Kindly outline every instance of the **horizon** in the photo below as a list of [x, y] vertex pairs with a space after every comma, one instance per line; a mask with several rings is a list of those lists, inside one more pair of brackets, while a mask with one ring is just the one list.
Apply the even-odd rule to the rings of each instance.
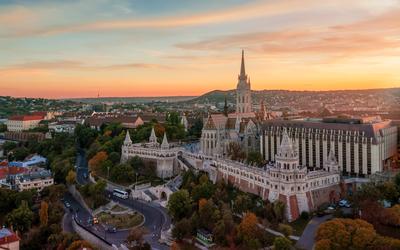
[[253, 90], [328, 91], [400, 88], [399, 59], [400, 53], [400, 26], [400, 2], [393, 0], [355, 1], [351, 3], [341, 0], [334, 3], [324, 3], [314, 0], [288, 1], [257, 1], [233, 0], [200, 2], [196, 1], [148, 1], [144, 2], [128, 1], [115, 2], [111, 1], [19, 1], [8, 0], [0, 2], [0, 39], [4, 40], [0, 47], [3, 52], [0, 61], [0, 95], [5, 96], [57, 99], [101, 98], [198, 96], [216, 90], [226, 91], [235, 89], [240, 68], [240, 50], [245, 49], [246, 71], [251, 79]]

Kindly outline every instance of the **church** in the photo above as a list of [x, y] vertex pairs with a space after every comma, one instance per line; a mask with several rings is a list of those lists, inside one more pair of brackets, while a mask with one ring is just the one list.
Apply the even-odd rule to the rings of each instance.
[[259, 145], [260, 133], [259, 122], [271, 118], [269, 113], [266, 112], [266, 110], [263, 100], [260, 104], [260, 108], [258, 112], [254, 112], [252, 105], [251, 86], [250, 79], [246, 73], [245, 66], [244, 52], [242, 49], [242, 54], [240, 72], [236, 89], [236, 113], [227, 113], [211, 114], [205, 119], [200, 142], [201, 153], [210, 156], [223, 157], [223, 158], [227, 157], [227, 151], [230, 143], [237, 143], [246, 153], [254, 151], [259, 151]]

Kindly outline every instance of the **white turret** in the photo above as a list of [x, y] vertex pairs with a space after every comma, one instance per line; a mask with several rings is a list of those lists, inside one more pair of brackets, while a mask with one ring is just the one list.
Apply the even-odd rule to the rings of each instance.
[[149, 138], [149, 143], [153, 144], [154, 145], [158, 144], [157, 143], [157, 138], [155, 134], [154, 127], [152, 127], [151, 134]]
[[331, 147], [326, 162], [325, 160], [324, 169], [325, 171], [334, 172], [340, 171], [339, 170], [339, 168], [337, 160], [335, 156], [335, 152], [333, 147]]
[[166, 133], [164, 133], [164, 135], [163, 140], [161, 145], [161, 149], [165, 149], [163, 150], [169, 149], [169, 142], [168, 144]]
[[127, 130], [124, 142], [124, 144], [123, 142], [124, 146], [130, 146], [132, 145], [132, 141], [130, 137], [129, 130]]
[[278, 148], [278, 152], [275, 157], [277, 166], [281, 169], [284, 170], [293, 170], [298, 168], [299, 164], [299, 159], [296, 147], [295, 147], [293, 142], [289, 137], [286, 128], [285, 128], [282, 133], [282, 137], [281, 142]]

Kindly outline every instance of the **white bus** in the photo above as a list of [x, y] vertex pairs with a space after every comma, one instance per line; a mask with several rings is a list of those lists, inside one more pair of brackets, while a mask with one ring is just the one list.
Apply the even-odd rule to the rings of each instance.
[[128, 199], [128, 193], [125, 191], [117, 189], [114, 189], [113, 191], [113, 195], [123, 199]]

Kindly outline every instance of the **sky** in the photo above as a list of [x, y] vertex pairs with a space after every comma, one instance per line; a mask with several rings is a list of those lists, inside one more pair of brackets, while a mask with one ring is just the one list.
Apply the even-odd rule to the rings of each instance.
[[215, 89], [226, 90], [235, 88], [240, 67], [241, 49], [245, 50], [246, 72], [251, 79], [252, 89], [323, 90], [385, 88], [400, 87], [400, 0], [341, 0], [331, 1], [309, 0], [265, 0], [261, 1], [239, 0], [78, 0], [0, 0], [0, 95], [54, 98], [127, 96], [178, 96], [199, 95]]

